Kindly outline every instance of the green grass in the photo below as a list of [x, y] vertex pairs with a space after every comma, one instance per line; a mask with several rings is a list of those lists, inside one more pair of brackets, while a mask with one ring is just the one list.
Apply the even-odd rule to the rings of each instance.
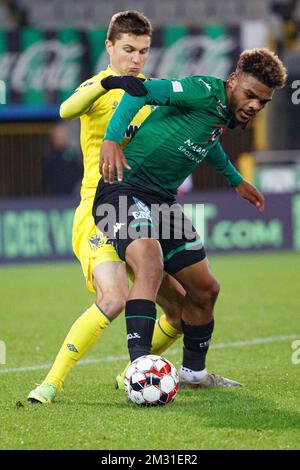
[[[66, 382], [64, 391], [51, 406], [31, 406], [26, 404], [26, 395], [42, 379], [47, 369], [0, 374], [0, 449], [256, 449], [300, 449], [300, 412], [299, 408], [300, 366], [291, 363], [291, 339], [238, 347], [212, 348], [207, 359], [209, 369], [245, 383], [245, 388], [228, 390], [182, 390], [173, 404], [160, 408], [141, 408], [126, 403], [123, 392], [116, 392], [113, 387], [114, 377], [124, 367], [125, 360], [107, 360], [107, 356], [127, 356], [124, 319], [123, 315], [111, 325], [87, 358], [99, 358], [97, 363], [77, 366]], [[1, 311], [0, 338], [7, 343], [7, 365], [0, 365], [0, 369], [51, 363], [72, 323], [93, 301], [93, 295], [87, 294], [78, 264], [65, 264], [18, 267], [1, 267], [0, 272], [0, 297]], [[283, 335], [296, 335], [299, 339], [299, 299], [300, 255], [284, 253], [276, 254], [211, 257], [211, 265], [222, 286], [216, 309], [216, 324], [213, 345]], [[181, 358], [181, 344], [177, 343], [166, 355], [179, 368]], [[20, 400], [25, 406], [17, 408], [15, 403]]]

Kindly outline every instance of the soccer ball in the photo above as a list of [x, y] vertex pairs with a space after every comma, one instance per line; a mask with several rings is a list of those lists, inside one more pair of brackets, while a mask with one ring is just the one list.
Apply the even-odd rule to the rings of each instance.
[[179, 378], [176, 370], [172, 363], [163, 357], [155, 355], [146, 355], [138, 358], [131, 363], [126, 372], [124, 382], [126, 394], [129, 401], [142, 406], [150, 406], [165, 405], [173, 401], [177, 393], [179, 386]]

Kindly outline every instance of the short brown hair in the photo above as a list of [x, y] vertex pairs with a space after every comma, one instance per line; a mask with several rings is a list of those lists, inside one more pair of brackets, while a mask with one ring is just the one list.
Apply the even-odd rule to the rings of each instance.
[[236, 72], [243, 72], [253, 76], [255, 78], [270, 88], [281, 88], [286, 84], [287, 76], [287, 70], [278, 56], [267, 48], [253, 48], [255, 49], [246, 50], [241, 53], [237, 66]]
[[111, 19], [108, 29], [107, 35], [107, 39], [114, 43], [116, 39], [120, 39], [122, 33], [132, 34], [137, 36], [146, 35], [151, 37], [153, 29], [149, 19], [142, 13], [138, 11], [134, 10], [128, 10], [122, 12], [116, 13]]

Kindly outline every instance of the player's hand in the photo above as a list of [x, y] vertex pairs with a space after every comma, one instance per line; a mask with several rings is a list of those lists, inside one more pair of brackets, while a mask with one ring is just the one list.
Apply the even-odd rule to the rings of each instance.
[[239, 185], [235, 188], [235, 189], [238, 195], [257, 207], [260, 212], [263, 212], [265, 207], [265, 203], [264, 196], [251, 184], [245, 181], [244, 181]]
[[137, 97], [145, 96], [148, 92], [147, 88], [143, 84], [144, 79], [139, 78], [132, 76], [122, 75], [124, 76], [107, 76], [101, 80], [101, 84], [106, 90], [117, 89], [122, 89], [126, 92], [133, 96], [139, 96]]
[[100, 164], [99, 168], [100, 174], [102, 174], [105, 182], [110, 184], [114, 183], [115, 169], [117, 169], [117, 175], [118, 181], [122, 181], [123, 177], [123, 167], [131, 171], [131, 168], [127, 162], [124, 154], [119, 144], [116, 141], [104, 140], [101, 147], [100, 158]]

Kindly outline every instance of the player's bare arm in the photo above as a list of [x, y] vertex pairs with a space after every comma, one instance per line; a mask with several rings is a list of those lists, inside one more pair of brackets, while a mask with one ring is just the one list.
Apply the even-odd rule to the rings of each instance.
[[112, 184], [114, 182], [115, 168], [117, 171], [118, 181], [122, 182], [123, 176], [123, 167], [129, 170], [131, 169], [127, 162], [124, 154], [119, 144], [114, 141], [107, 140], [103, 142], [100, 153], [100, 164], [99, 168], [100, 174], [102, 174], [105, 182]]
[[260, 191], [254, 186], [246, 181], [243, 181], [241, 184], [236, 187], [235, 186], [235, 190], [239, 196], [246, 200], [250, 203], [254, 205], [258, 208], [259, 212], [263, 212], [265, 208], [265, 201], [264, 197]]

